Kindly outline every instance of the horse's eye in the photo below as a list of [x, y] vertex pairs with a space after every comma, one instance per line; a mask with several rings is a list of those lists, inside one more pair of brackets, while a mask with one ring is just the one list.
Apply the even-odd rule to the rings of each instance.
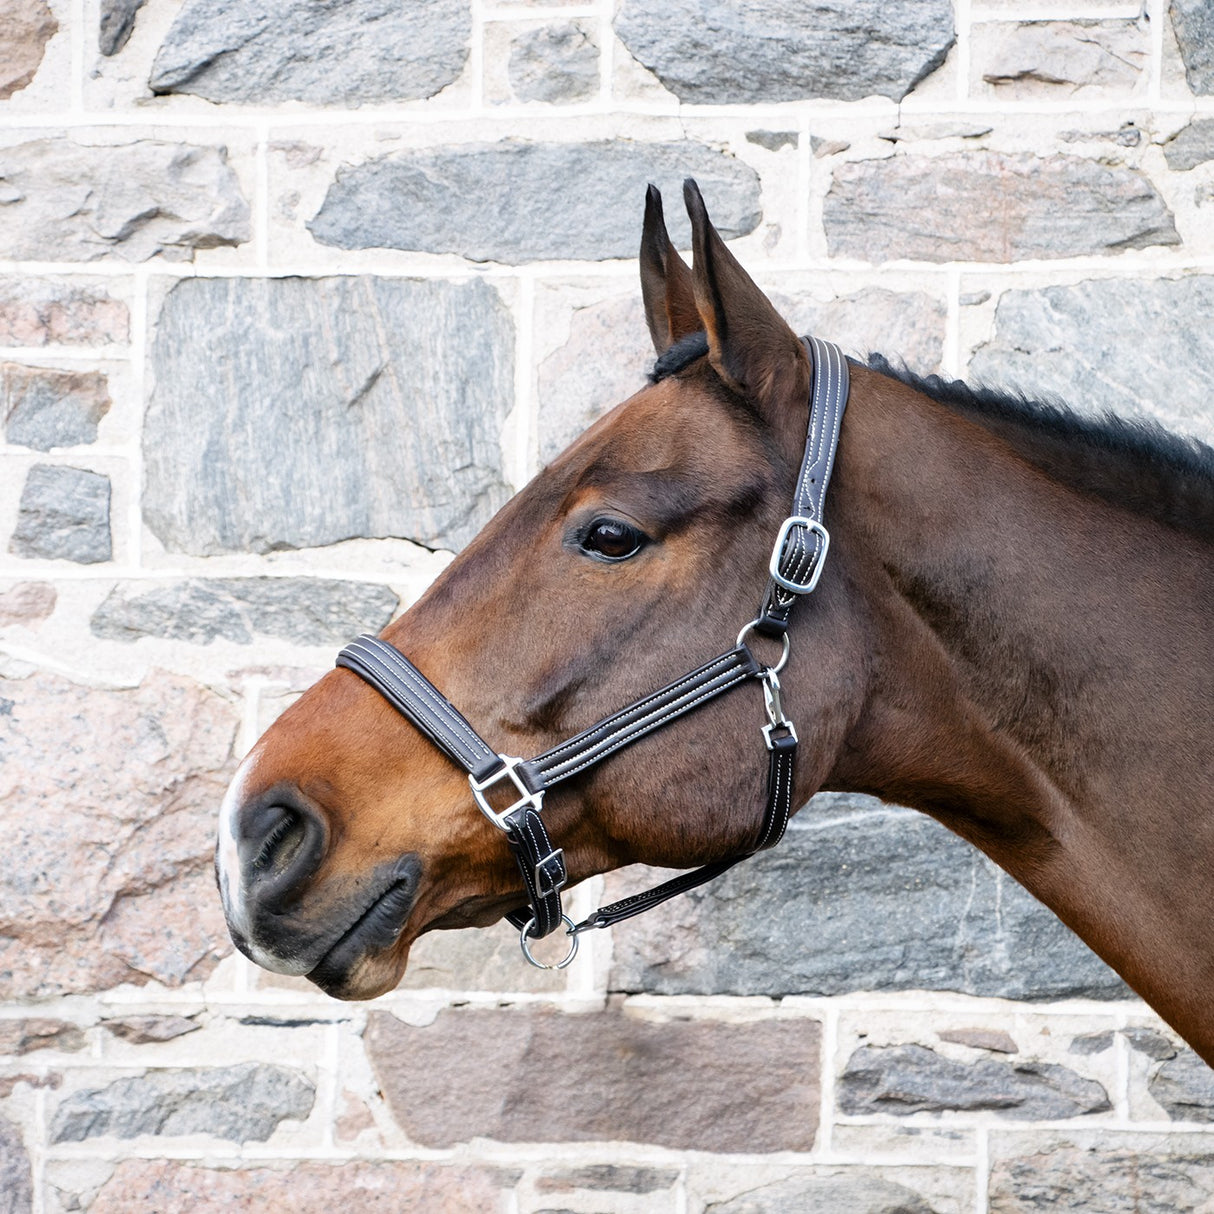
[[581, 542], [582, 550], [602, 558], [615, 561], [626, 559], [636, 554], [646, 541], [646, 536], [635, 526], [617, 519], [601, 518], [593, 521], [586, 530]]

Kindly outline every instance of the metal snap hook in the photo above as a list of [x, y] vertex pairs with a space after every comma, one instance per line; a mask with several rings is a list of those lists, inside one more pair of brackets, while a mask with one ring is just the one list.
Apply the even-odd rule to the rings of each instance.
[[520, 945], [525, 958], [534, 967], [543, 970], [560, 970], [565, 968], [574, 960], [579, 948], [579, 938], [572, 920], [567, 915], [561, 914], [562, 923], [566, 928], [566, 933], [572, 939], [568, 954], [560, 961], [553, 964], [545, 963], [536, 959], [531, 952], [529, 946], [530, 931], [535, 925], [534, 915], [520, 931]]

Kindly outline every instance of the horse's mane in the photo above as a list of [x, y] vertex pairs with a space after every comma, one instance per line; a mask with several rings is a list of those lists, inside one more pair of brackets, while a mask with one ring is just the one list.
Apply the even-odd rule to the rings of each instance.
[[1060, 402], [1031, 399], [1021, 394], [920, 375], [891, 364], [883, 355], [871, 354], [867, 366], [922, 393], [942, 405], [965, 416], [1009, 443], [1020, 456], [1068, 487], [1109, 501], [1210, 542], [1214, 541], [1214, 449], [1196, 439], [1173, 434], [1152, 420], [1124, 418], [1110, 412], [1094, 416], [1081, 415]]
[[[1024, 395], [916, 374], [876, 353], [867, 359], [868, 368], [915, 389], [941, 405], [963, 415], [1008, 442], [1019, 455], [1061, 483], [1214, 543], [1214, 449], [1194, 438], [1175, 435], [1151, 420], [1123, 418], [1111, 413], [1095, 416], [1081, 415], [1060, 402], [1031, 399]], [[676, 374], [707, 353], [707, 337], [701, 332], [684, 336], [657, 359], [649, 379], [655, 383]]]

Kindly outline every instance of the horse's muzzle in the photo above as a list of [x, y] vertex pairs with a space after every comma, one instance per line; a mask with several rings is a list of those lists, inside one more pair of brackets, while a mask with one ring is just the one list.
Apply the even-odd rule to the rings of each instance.
[[339, 990], [360, 960], [390, 948], [399, 939], [418, 891], [421, 860], [411, 852], [352, 877], [332, 875], [317, 880], [329, 851], [329, 831], [325, 815], [296, 787], [284, 782], [246, 799], [239, 774], [225, 798], [217, 847], [216, 873], [228, 926], [237, 948], [255, 963], [274, 972], [308, 976], [325, 990]]

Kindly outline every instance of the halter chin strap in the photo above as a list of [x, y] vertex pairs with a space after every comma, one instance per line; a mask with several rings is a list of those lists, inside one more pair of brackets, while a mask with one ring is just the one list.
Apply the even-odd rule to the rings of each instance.
[[[618, 923], [718, 876], [742, 860], [781, 841], [791, 812], [798, 738], [783, 710], [779, 675], [789, 656], [788, 618], [794, 602], [817, 587], [830, 539], [822, 521], [824, 502], [849, 389], [848, 365], [838, 347], [815, 338], [804, 338], [814, 368], [806, 448], [790, 516], [781, 525], [769, 562], [770, 578], [759, 615], [742, 629], [734, 647], [683, 677], [629, 705], [528, 761], [494, 751], [437, 688], [395, 647], [370, 635], [359, 637], [340, 652], [336, 663], [363, 678], [468, 776], [471, 795], [484, 816], [503, 833], [521, 873], [529, 904], [506, 915], [519, 930], [523, 953], [533, 965], [551, 969], [533, 958], [528, 944], [565, 924], [572, 941], [568, 954], [555, 968], [567, 966], [576, 954], [580, 932]], [[762, 732], [769, 755], [766, 799], [762, 822], [750, 849], [678, 876], [654, 888], [601, 908], [576, 926], [563, 912], [560, 894], [568, 879], [563, 850], [553, 847], [541, 816], [545, 791], [603, 761], [612, 754], [735, 687], [752, 680], [762, 681], [767, 719]], [[783, 652], [775, 666], [760, 665], [745, 642], [752, 631], [782, 640]]]

